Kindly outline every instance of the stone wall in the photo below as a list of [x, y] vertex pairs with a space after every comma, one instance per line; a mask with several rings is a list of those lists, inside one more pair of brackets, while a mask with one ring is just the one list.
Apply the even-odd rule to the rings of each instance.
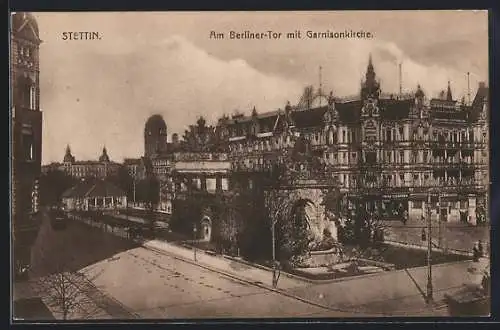
[[318, 267], [335, 264], [341, 261], [340, 254], [336, 248], [331, 248], [333, 249], [322, 251], [313, 251], [309, 252], [304, 262], [308, 267]]

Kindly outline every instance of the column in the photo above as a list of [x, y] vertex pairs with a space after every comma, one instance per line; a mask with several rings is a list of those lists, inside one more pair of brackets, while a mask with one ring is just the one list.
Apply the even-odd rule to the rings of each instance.
[[94, 206], [97, 207], [97, 197], [95, 197], [94, 200]]
[[477, 224], [476, 213], [476, 198], [474, 197], [469, 197], [468, 204], [468, 211], [469, 219], [470, 224], [475, 225]]
[[206, 191], [207, 189], [206, 178], [207, 177], [202, 175], [199, 179], [200, 179], [200, 183], [201, 189], [202, 191]]
[[222, 179], [220, 175], [217, 175], [216, 178], [216, 191], [218, 192], [222, 191]]

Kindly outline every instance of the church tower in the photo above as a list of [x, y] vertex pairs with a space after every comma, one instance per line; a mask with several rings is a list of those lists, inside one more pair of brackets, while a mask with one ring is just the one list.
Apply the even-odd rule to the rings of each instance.
[[11, 207], [14, 248], [14, 265], [17, 271], [24, 269], [29, 265], [31, 248], [38, 232], [37, 218], [36, 214], [38, 210], [38, 178], [41, 172], [42, 138], [42, 113], [40, 109], [39, 54], [39, 47], [41, 43], [39, 36], [38, 24], [32, 14], [26, 13], [12, 13], [11, 17], [10, 32], [10, 95], [12, 116], [11, 123], [12, 144], [11, 167], [11, 190], [12, 202]]

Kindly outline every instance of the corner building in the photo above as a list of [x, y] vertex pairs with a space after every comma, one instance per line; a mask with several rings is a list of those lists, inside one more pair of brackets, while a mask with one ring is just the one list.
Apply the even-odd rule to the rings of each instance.
[[[383, 219], [403, 217], [406, 213], [412, 219], [421, 219], [425, 212], [428, 192], [432, 191], [433, 219], [438, 217], [437, 204], [442, 221], [462, 221], [474, 224], [480, 219], [485, 220], [488, 200], [489, 165], [488, 88], [484, 83], [480, 83], [473, 101], [468, 103], [453, 99], [450, 85], [436, 98], [429, 99], [419, 85], [412, 94], [383, 94], [370, 56], [364, 80], [361, 84], [359, 94], [353, 97], [340, 98], [307, 88], [297, 105], [293, 106], [288, 103], [284, 109], [259, 114], [255, 108], [249, 117], [241, 114], [220, 117], [216, 129], [219, 139], [227, 151], [233, 172], [257, 172], [269, 170], [276, 164], [285, 164], [297, 141], [306, 140], [313, 155], [323, 167], [322, 175], [336, 179], [344, 196], [344, 207], [351, 212], [360, 207], [380, 215]], [[306, 164], [297, 169], [300, 176], [313, 178], [318, 172], [308, 168]]]

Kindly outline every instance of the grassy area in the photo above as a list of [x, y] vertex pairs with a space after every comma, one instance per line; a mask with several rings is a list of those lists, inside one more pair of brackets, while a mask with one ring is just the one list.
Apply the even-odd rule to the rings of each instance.
[[107, 259], [120, 252], [137, 247], [138, 244], [130, 240], [105, 232], [99, 228], [92, 227], [79, 221], [73, 221], [69, 220], [65, 229], [61, 230], [54, 230], [51, 225], [48, 215], [43, 222], [32, 250], [32, 267], [30, 271], [32, 276], [43, 276], [57, 271], [59, 266], [64, 265], [65, 269], [78, 270], [99, 261]]
[[[400, 247], [387, 244], [382, 244], [378, 251], [376, 249], [375, 255], [367, 253], [367, 259], [377, 259], [384, 262], [394, 264], [397, 269], [402, 269], [423, 266], [427, 265], [427, 251], [415, 249]], [[438, 264], [450, 262], [454, 262], [466, 260], [470, 260], [470, 258], [466, 256], [452, 254], [448, 254], [436, 251], [433, 251], [431, 255], [431, 264]]]

